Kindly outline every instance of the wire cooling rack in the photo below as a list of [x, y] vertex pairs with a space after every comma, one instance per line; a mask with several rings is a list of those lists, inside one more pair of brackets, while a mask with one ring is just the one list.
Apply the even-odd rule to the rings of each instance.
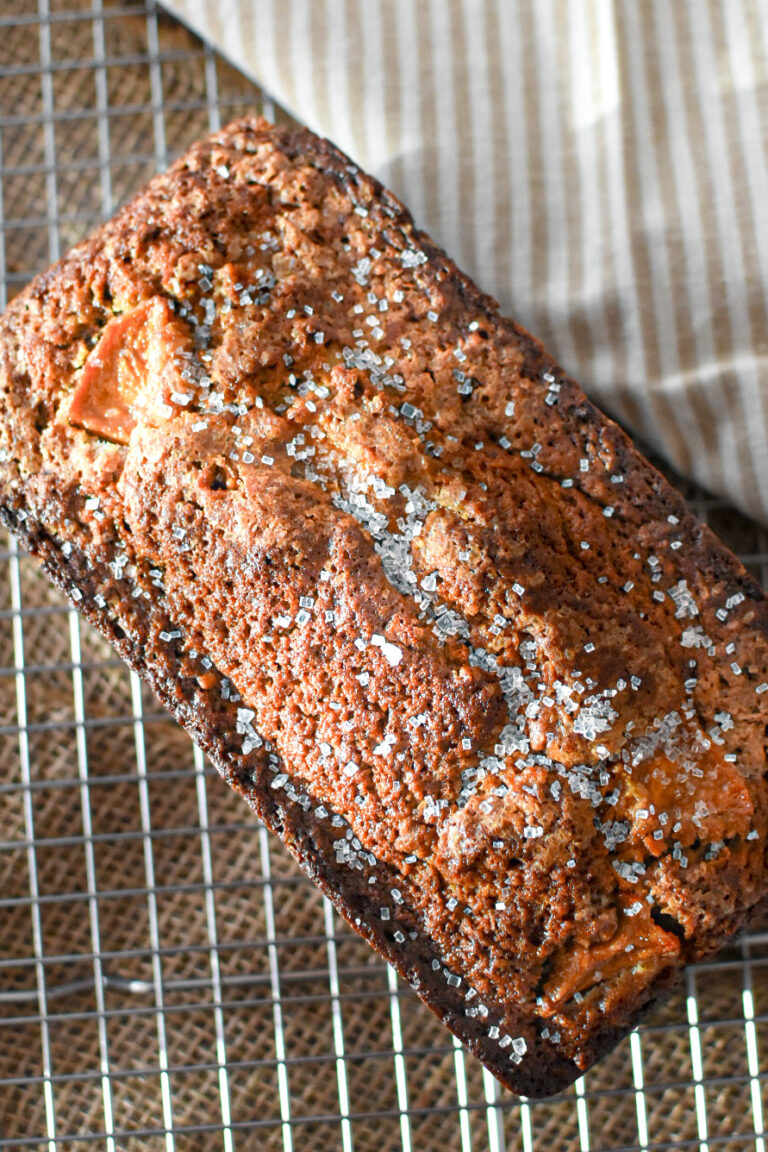
[[[764, 1149], [768, 1063], [768, 932], [755, 932], [715, 960], [690, 971], [682, 988], [606, 1061], [560, 1098], [524, 1102], [503, 1091], [450, 1037], [385, 964], [357, 939], [134, 678], [8, 540], [0, 556], [0, 1148], [59, 1150], [336, 1149], [378, 1152], [678, 1149]], [[267, 97], [152, 4], [65, 0], [3, 0], [0, 9], [0, 253], [3, 302], [195, 138], [245, 110], [280, 116]], [[689, 486], [691, 503], [768, 584], [767, 533]]]

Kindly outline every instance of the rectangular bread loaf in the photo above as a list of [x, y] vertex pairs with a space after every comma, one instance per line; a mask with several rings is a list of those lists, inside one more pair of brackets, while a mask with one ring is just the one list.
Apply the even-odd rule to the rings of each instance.
[[707, 955], [747, 922], [765, 897], [768, 612], [762, 591], [667, 483], [529, 335], [508, 319], [417, 229], [400, 203], [325, 140], [258, 120], [241, 120], [197, 145], [103, 227], [15, 298], [0, 323], [0, 514], [80, 611], [102, 631], [357, 930], [408, 979], [424, 1000], [505, 1085], [527, 1095], [554, 1094], [614, 1044], [689, 962]]

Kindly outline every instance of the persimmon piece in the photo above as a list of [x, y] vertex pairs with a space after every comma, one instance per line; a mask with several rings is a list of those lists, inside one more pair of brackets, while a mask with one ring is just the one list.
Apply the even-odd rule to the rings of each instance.
[[[633, 768], [625, 783], [630, 818], [647, 851], [658, 857], [668, 850], [669, 840], [689, 845], [698, 840], [717, 841], [745, 835], [749, 831], [755, 808], [749, 790], [738, 768], [724, 759], [720, 750], [712, 746], [696, 759], [696, 768], [702, 775], [697, 775], [657, 752]], [[655, 839], [651, 833], [660, 827], [663, 835]], [[666, 812], [666, 823], [662, 825], [658, 817]], [[638, 818], [638, 811], [646, 814], [644, 819]]]
[[634, 917], [621, 911], [616, 934], [607, 941], [586, 946], [581, 940], [557, 959], [551, 978], [545, 988], [546, 998], [553, 1007], [559, 1007], [572, 998], [575, 993], [585, 991], [594, 984], [610, 979], [623, 971], [641, 965], [645, 971], [657, 971], [677, 958], [681, 945], [676, 936], [664, 930], [652, 920], [647, 902], [642, 907]]
[[162, 400], [162, 383], [169, 367], [173, 367], [174, 357], [186, 340], [184, 329], [164, 298], [154, 297], [111, 319], [87, 359], [72, 397], [69, 413], [69, 421], [109, 441], [127, 444], [143, 412], [151, 409], [153, 400]]

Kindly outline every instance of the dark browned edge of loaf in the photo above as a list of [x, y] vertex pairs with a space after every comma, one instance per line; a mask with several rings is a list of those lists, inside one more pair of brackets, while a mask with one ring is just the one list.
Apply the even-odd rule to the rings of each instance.
[[[462, 989], [454, 989], [432, 971], [432, 961], [440, 957], [424, 936], [395, 943], [396, 919], [385, 925], [373, 911], [388, 899], [394, 872], [369, 886], [368, 876], [334, 864], [329, 825], [270, 788], [266, 753], [261, 749], [242, 755], [235, 733], [237, 705], [202, 691], [194, 677], [182, 674], [181, 653], [168, 643], [163, 650], [147, 651], [146, 641], [158, 616], [165, 625], [167, 617], [159, 605], [122, 597], [120, 620], [96, 604], [96, 595], [120, 591], [109, 566], [73, 550], [65, 560], [61, 541], [27, 515], [23, 500], [5, 492], [0, 509], [0, 519], [38, 561], [57, 587], [74, 602], [77, 610], [106, 637], [127, 664], [146, 681], [165, 708], [185, 728], [228, 783], [282, 841], [311, 880], [327, 895], [342, 916], [407, 980], [439, 1018], [507, 1087], [524, 1096], [539, 1097], [555, 1094], [579, 1077], [584, 1070], [541, 1039], [521, 1012], [517, 1022], [529, 1045], [524, 1059], [516, 1066], [487, 1034], [487, 1020], [466, 1016]], [[679, 532], [687, 540], [687, 559], [715, 581], [727, 580], [753, 602], [766, 601], [758, 584], [706, 526], [692, 516], [680, 494], [644, 459], [621, 429], [593, 405], [534, 337], [510, 319], [499, 318], [497, 302], [480, 291], [427, 235], [416, 228], [408, 211], [378, 181], [365, 176], [377, 197], [398, 212], [397, 223], [429, 257], [429, 264], [448, 271], [460, 297], [489, 314], [497, 325], [506, 326], [525, 353], [520, 375], [532, 381], [551, 371], [566, 385], [560, 407], [572, 421], [599, 429], [603, 443], [609, 442], [626, 477], [624, 497], [651, 518], [681, 517]], [[305, 130], [281, 129], [282, 150], [311, 157], [352, 195], [361, 173], [337, 147]], [[650, 986], [645, 1003], [618, 1027], [608, 1025], [590, 1036], [583, 1051], [590, 1064], [615, 1046], [647, 1008], [672, 985], [680, 973], [665, 972]], [[24, 291], [42, 293], [55, 279], [69, 257], [65, 256]], [[502, 1011], [484, 994], [492, 1015], [502, 1016], [507, 1029], [516, 1026], [508, 1008]], [[763, 610], [754, 627], [768, 637], [768, 611]], [[147, 192], [143, 191], [117, 215], [130, 212]], [[88, 240], [78, 247], [80, 262], [87, 258]], [[249, 125], [263, 128], [265, 123], [251, 120]], [[83, 597], [74, 601], [75, 587]]]

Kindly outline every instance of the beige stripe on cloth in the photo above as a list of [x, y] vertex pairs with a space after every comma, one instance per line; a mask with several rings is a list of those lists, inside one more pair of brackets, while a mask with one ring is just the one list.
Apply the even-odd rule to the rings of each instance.
[[167, 6], [253, 77], [299, 120], [332, 139], [407, 202], [418, 222], [512, 315], [537, 334], [593, 397], [682, 470], [768, 523], [768, 4], [759, 0], [368, 0], [169, 0]]

